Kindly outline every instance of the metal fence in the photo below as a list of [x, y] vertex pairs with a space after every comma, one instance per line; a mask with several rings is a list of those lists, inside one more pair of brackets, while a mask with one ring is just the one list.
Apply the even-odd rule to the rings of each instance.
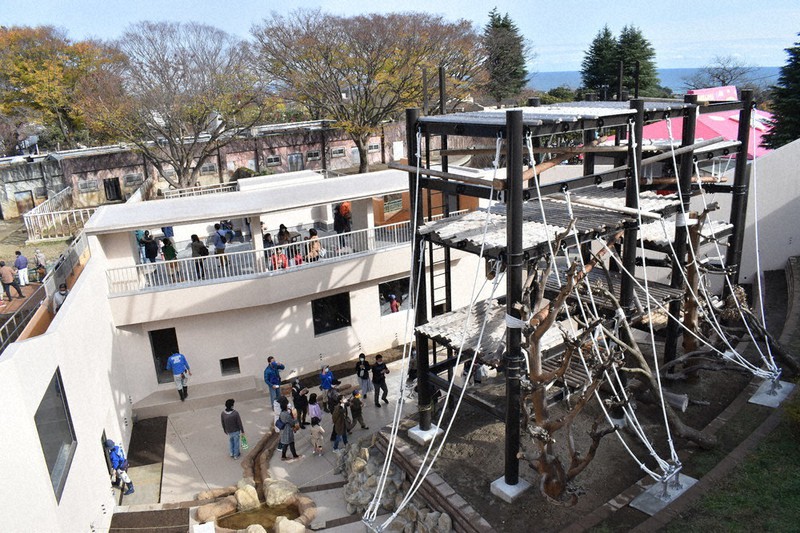
[[7, 318], [0, 328], [0, 354], [10, 344], [17, 340], [25, 327], [41, 305], [49, 305], [52, 295], [56, 292], [60, 284], [64, 283], [79, 263], [81, 256], [89, 251], [83, 231], [81, 232], [60, 257], [55, 266], [46, 276], [42, 283], [11, 316]]
[[95, 211], [96, 207], [72, 209], [72, 187], [67, 187], [54, 196], [23, 215], [23, 219], [28, 237], [28, 242], [34, 242], [66, 239], [81, 231], [85, 224]]
[[173, 198], [199, 196], [237, 191], [238, 187], [237, 183], [225, 183], [223, 184], [218, 184], [199, 186], [180, 189], [174, 189], [164, 190], [163, 193], [164, 198]]
[[340, 261], [389, 249], [409, 243], [414, 234], [408, 221], [395, 224], [276, 246], [261, 250], [253, 250], [200, 257], [188, 258], [109, 269], [106, 274], [110, 295], [129, 294], [144, 291], [159, 290], [205, 284], [210, 280], [229, 281], [234, 279], [280, 274], [335, 261]]

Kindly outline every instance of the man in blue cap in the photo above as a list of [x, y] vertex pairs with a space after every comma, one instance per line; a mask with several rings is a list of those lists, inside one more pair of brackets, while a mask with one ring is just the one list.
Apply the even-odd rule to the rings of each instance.
[[264, 380], [270, 392], [270, 405], [274, 405], [274, 403], [280, 396], [280, 386], [281, 382], [280, 371], [285, 369], [284, 365], [277, 362], [273, 356], [268, 356], [268, 364], [264, 372]]
[[105, 446], [108, 451], [111, 464], [114, 471], [112, 485], [117, 486], [124, 490], [123, 495], [129, 495], [135, 492], [133, 483], [127, 473], [128, 466], [128, 462], [121, 447], [115, 444], [113, 440], [109, 439], [105, 441]]

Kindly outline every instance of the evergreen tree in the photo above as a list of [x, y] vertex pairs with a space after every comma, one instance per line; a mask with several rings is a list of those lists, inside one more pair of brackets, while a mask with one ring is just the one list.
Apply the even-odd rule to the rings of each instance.
[[639, 76], [639, 96], [656, 96], [661, 94], [660, 81], [658, 77], [654, 60], [656, 55], [651, 44], [635, 26], [624, 26], [617, 41], [617, 61], [624, 61], [623, 86], [629, 89], [629, 94], [633, 96], [635, 85], [635, 62], [640, 61]]
[[771, 148], [776, 148], [800, 138], [800, 42], [796, 42], [793, 47], [785, 49], [789, 56], [788, 62], [781, 68], [778, 84], [772, 88], [773, 101], [772, 106], [772, 111], [774, 115], [770, 132], [765, 135], [765, 145]]
[[494, 98], [498, 105], [506, 97], [518, 95], [527, 81], [526, 57], [527, 53], [526, 44], [517, 27], [511, 20], [508, 14], [501, 16], [495, 7], [489, 14], [489, 23], [485, 26], [483, 35], [486, 58], [484, 64], [488, 74], [488, 81], [485, 86], [485, 91]]
[[607, 96], [611, 95], [615, 89], [617, 76], [617, 42], [607, 25], [597, 33], [583, 59], [581, 73], [583, 87], [588, 90], [597, 92], [602, 99], [604, 93], [603, 86], [607, 88]]

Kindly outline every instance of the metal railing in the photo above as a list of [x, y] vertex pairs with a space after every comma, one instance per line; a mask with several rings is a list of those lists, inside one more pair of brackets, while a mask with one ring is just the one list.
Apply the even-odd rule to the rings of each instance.
[[340, 261], [397, 247], [409, 243], [414, 234], [408, 221], [395, 224], [308, 240], [263, 249], [188, 258], [109, 269], [106, 273], [110, 296], [207, 284], [212, 282], [281, 274], [332, 262]]
[[60, 284], [65, 282], [80, 261], [81, 256], [89, 251], [88, 245], [83, 232], [81, 232], [60, 257], [55, 266], [45, 277], [42, 283], [0, 327], [0, 354], [10, 344], [17, 340], [25, 327], [41, 305], [49, 305], [52, 297], [57, 291]]
[[23, 219], [30, 242], [65, 239], [74, 235], [79, 232], [95, 211], [95, 207], [88, 208], [72, 209], [72, 187], [67, 187], [54, 196], [23, 215]]
[[195, 196], [199, 196], [229, 192], [233, 192], [239, 189], [237, 183], [225, 183], [223, 184], [216, 184], [192, 187], [180, 189], [172, 189], [164, 190], [163, 193], [164, 198], [174, 198]]

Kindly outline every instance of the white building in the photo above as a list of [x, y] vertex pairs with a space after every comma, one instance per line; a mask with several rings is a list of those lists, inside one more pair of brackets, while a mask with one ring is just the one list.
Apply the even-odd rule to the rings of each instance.
[[[288, 366], [282, 377], [317, 373], [322, 362], [333, 364], [347, 361], [361, 352], [377, 352], [402, 343], [413, 320], [407, 320], [411, 300], [403, 301], [400, 312], [390, 313], [380, 294], [389, 290], [401, 293], [409, 273], [412, 230], [407, 221], [376, 227], [373, 205], [379, 206], [408, 190], [408, 173], [387, 171], [324, 180], [299, 173], [288, 183], [276, 175], [263, 186], [243, 182], [241, 191], [101, 207], [84, 229], [92, 254], [64, 305], [43, 334], [12, 344], [0, 358], [0, 396], [4, 401], [0, 493], [3, 531], [86, 531], [108, 527], [115, 503], [110, 487], [103, 441], [107, 438], [128, 444], [134, 418], [161, 415], [184, 408], [164, 363], [174, 346], [186, 355], [193, 371], [189, 402], [219, 402], [219, 394], [264, 395], [262, 378], [267, 356], [275, 354]], [[324, 258], [275, 270], [270, 259], [278, 249], [303, 256], [308, 250], [301, 240], [311, 225], [324, 230], [332, 225], [332, 206], [345, 200], [352, 202], [352, 233], [321, 237]], [[213, 254], [202, 260], [206, 279], [197, 279], [197, 258], [187, 257], [186, 242], [192, 233], [205, 238], [219, 220], [232, 220], [244, 233], [243, 243], [229, 243], [224, 265]], [[180, 252], [178, 261], [142, 264], [134, 231], [148, 229], [155, 233], [171, 225]], [[264, 252], [259, 230], [261, 223], [272, 232], [282, 223], [301, 235], [296, 243]], [[470, 280], [483, 268], [472, 255], [453, 254], [452, 275]], [[453, 307], [468, 305], [469, 294], [453, 294]], [[247, 222], [257, 238], [248, 240]]]

